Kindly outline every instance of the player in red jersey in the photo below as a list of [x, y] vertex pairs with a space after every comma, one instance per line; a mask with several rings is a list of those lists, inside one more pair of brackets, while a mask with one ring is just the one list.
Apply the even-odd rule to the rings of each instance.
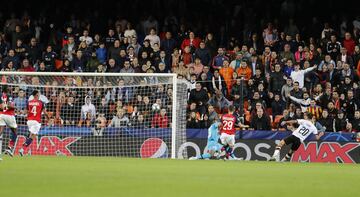
[[40, 130], [41, 126], [41, 116], [43, 111], [46, 116], [47, 116], [46, 110], [42, 101], [40, 100], [39, 99], [40, 95], [39, 91], [35, 90], [32, 93], [33, 99], [28, 102], [28, 115], [27, 120], [28, 118], [27, 124], [30, 134], [29, 136], [24, 143], [22, 147], [19, 151], [20, 156], [24, 156], [24, 152], [27, 152], [27, 148], [30, 146], [32, 142], [36, 137]]
[[221, 119], [221, 124], [222, 122], [221, 129], [221, 134], [220, 138], [221, 142], [223, 145], [222, 151], [226, 151], [225, 159], [226, 157], [226, 159], [233, 158], [234, 158], [233, 154], [233, 150], [235, 143], [236, 124], [237, 126], [244, 128], [249, 126], [245, 125], [244, 125], [239, 122], [234, 114], [235, 110], [235, 106], [229, 106], [228, 110], [228, 114], [223, 115]]
[[17, 137], [17, 126], [15, 116], [15, 107], [11, 97], [9, 96], [8, 92], [8, 88], [6, 85], [2, 86], [2, 93], [0, 101], [0, 136], [2, 136], [2, 134], [5, 128], [5, 126], [9, 127], [11, 131], [9, 144], [7, 149], [5, 150], [5, 154], [7, 154], [11, 156], [13, 156], [13, 151], [14, 147]]

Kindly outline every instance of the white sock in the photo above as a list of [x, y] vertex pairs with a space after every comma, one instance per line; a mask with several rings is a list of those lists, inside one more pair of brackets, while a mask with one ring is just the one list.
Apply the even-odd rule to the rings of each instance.
[[273, 155], [273, 157], [277, 157], [279, 155], [280, 151], [279, 149], [276, 149]]

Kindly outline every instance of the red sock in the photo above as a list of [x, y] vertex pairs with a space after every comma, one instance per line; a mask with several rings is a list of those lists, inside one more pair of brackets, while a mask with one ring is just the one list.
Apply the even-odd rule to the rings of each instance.
[[15, 142], [11, 140], [10, 139], [8, 147], [9, 146], [11, 148], [13, 148], [15, 144]]

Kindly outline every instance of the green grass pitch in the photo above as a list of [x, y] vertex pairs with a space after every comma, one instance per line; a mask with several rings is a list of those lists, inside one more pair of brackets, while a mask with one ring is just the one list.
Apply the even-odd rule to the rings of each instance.
[[42, 157], [17, 157], [11, 158], [6, 156], [0, 164], [0, 197], [112, 197], [133, 196], [166, 197], [188, 196], [209, 197], [235, 196], [254, 197], [260, 196], [267, 197], [279, 196], [300, 197], [333, 197], [354, 197], [359, 196], [360, 170], [360, 165], [338, 164], [302, 163], [282, 163], [234, 161], [196, 161], [161, 159], [137, 159], [98, 157]]

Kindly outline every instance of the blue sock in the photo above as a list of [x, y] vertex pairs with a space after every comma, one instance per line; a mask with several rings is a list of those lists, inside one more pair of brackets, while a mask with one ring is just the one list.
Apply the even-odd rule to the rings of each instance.
[[233, 150], [234, 149], [229, 147], [228, 149], [228, 153], [229, 153], [231, 157], [234, 157]]
[[27, 138], [24, 144], [22, 145], [26, 147], [27, 147], [32, 143], [33, 139], [31, 138]]
[[197, 158], [199, 159], [206, 159], [211, 158], [211, 155], [209, 153], [206, 153], [202, 154], [202, 155]]
[[10, 137], [11, 141], [15, 142], [17, 138], [17, 136], [16, 132], [12, 131], [10, 135]]

